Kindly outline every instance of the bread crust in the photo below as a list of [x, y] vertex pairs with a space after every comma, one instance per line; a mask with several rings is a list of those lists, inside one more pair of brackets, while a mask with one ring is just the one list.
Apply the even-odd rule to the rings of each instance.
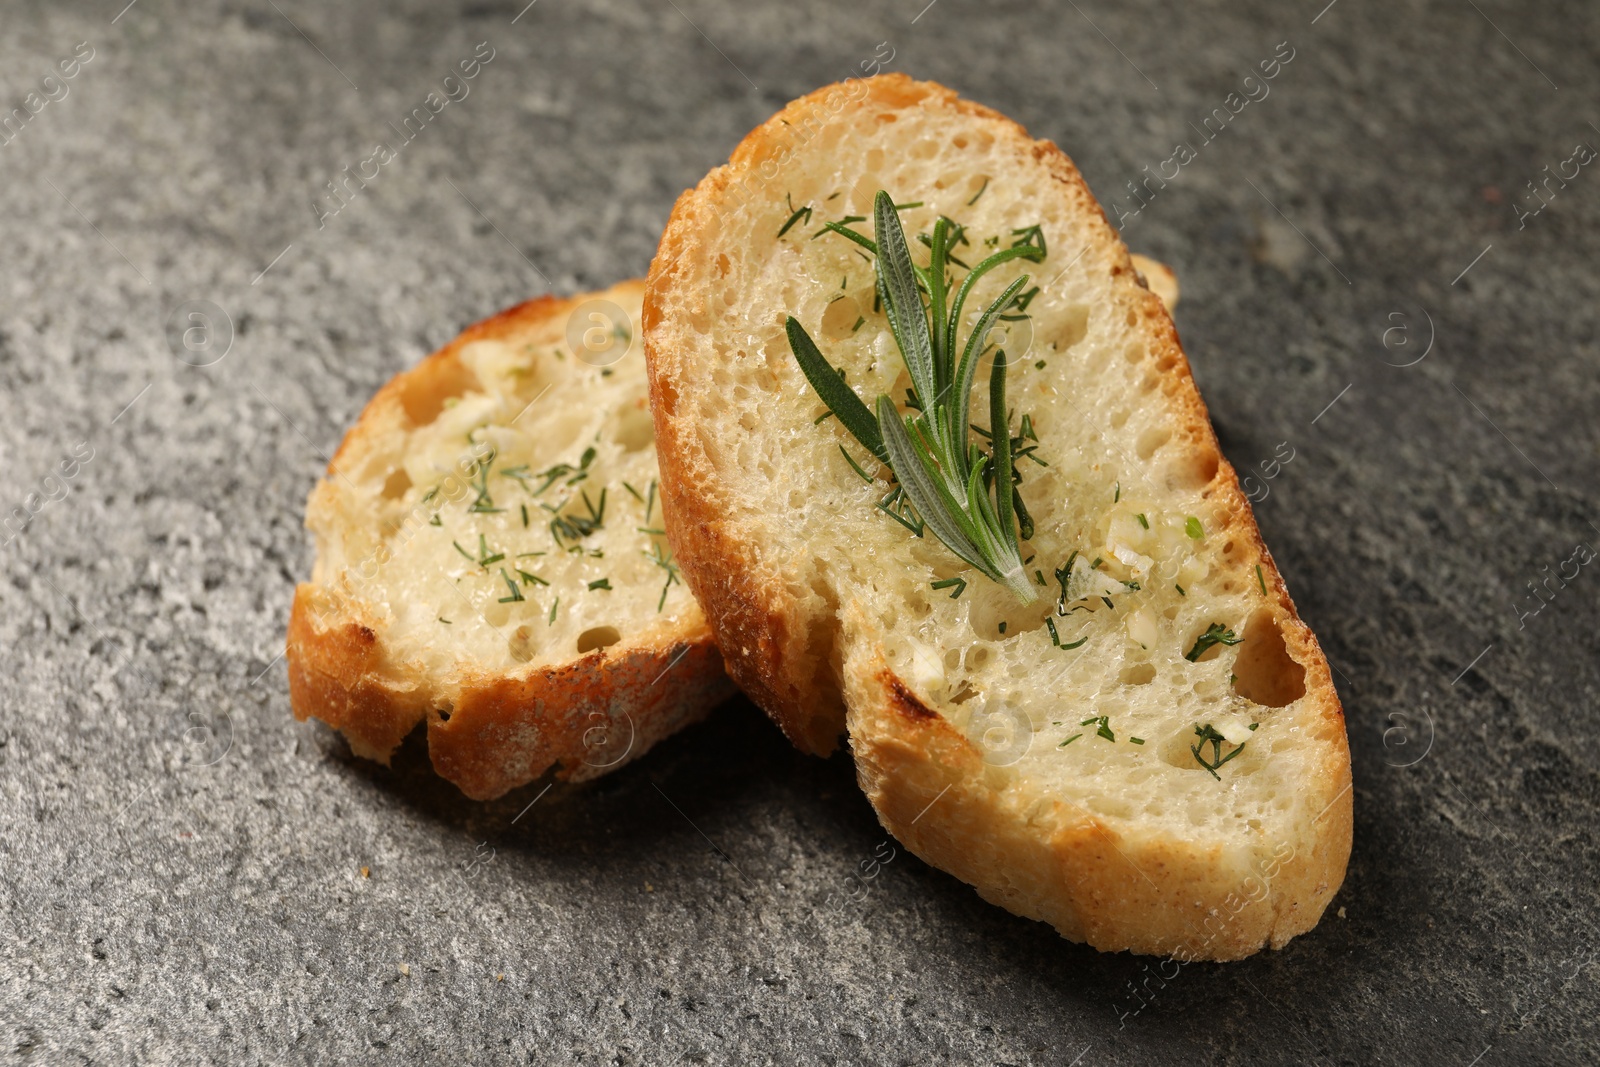
[[661, 340], [666, 314], [704, 315], [706, 295], [683, 283], [684, 265], [714, 253], [715, 220], [733, 189], [763, 185], [759, 169], [786, 156], [794, 133], [829, 121], [843, 86], [829, 86], [792, 103], [744, 139], [728, 163], [679, 198], [652, 265], [642, 313], [669, 535], [689, 585], [705, 608], [733, 676], [801, 750], [828, 753], [846, 717], [860, 781], [884, 825], [920, 857], [974, 885], [984, 897], [1017, 913], [1050, 922], [1065, 936], [1099, 948], [1218, 960], [1239, 958], [1312, 928], [1344, 878], [1352, 831], [1349, 755], [1342, 710], [1316, 637], [1300, 620], [1230, 465], [1223, 458], [1167, 309], [1138, 272], [1073, 163], [1052, 143], [1034, 140], [1017, 124], [934, 83], [883, 74], [861, 83], [866, 95], [847, 106], [938, 109], [993, 121], [992, 132], [1045, 166], [1062, 196], [1101, 224], [1092, 250], [1110, 267], [1115, 309], [1137, 317], [1161, 378], [1174, 436], [1209, 476], [1204, 492], [1221, 519], [1213, 535], [1234, 540], [1241, 568], [1261, 567], [1267, 613], [1283, 633], [1288, 658], [1301, 670], [1315, 730], [1331, 754], [1314, 781], [1299, 783], [1301, 801], [1317, 814], [1309, 839], [1288, 843], [1292, 853], [1242, 879], [1216, 845], [1203, 847], [1167, 837], [1120, 838], [1101, 820], [1057, 806], [1059, 832], [1043, 838], [987, 781], [979, 753], [947, 721], [927, 708], [917, 713], [915, 694], [890, 672], [878, 650], [853, 648], [847, 661], [834, 640], [853, 607], [798, 597], [773, 575], [759, 545], [701, 489], [713, 475], [691, 412], [679, 409], [684, 354]]
[[[431, 760], [437, 772], [475, 800], [489, 800], [536, 779], [554, 766], [562, 780], [589, 780], [625, 764], [663, 738], [700, 719], [734, 691], [709, 628], [697, 604], [678, 617], [623, 636], [621, 641], [557, 664], [502, 670], [464, 668], [448, 678], [397, 658], [384, 639], [384, 625], [339, 574], [331, 583], [305, 582], [297, 586], [289, 621], [286, 646], [291, 706], [296, 719], [317, 718], [343, 733], [356, 755], [386, 763], [406, 736], [425, 719]], [[338, 478], [368, 440], [406, 426], [408, 400], [452, 394], [463, 378], [460, 350], [476, 340], [506, 338], [565, 315], [585, 300], [636, 297], [644, 283], [634, 279], [607, 291], [562, 299], [546, 296], [519, 304], [466, 329], [452, 342], [383, 385], [348, 432], [329, 465], [326, 482]], [[308, 516], [320, 506], [321, 485], [308, 502]]]

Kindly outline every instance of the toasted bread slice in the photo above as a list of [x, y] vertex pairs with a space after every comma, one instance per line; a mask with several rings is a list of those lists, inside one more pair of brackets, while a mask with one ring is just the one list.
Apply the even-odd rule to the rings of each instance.
[[732, 691], [702, 612], [677, 574], [664, 538], [638, 320], [643, 283], [633, 280], [596, 295], [531, 300], [470, 328], [453, 342], [385, 385], [363, 411], [309, 498], [306, 520], [318, 543], [313, 577], [296, 588], [287, 645], [291, 702], [296, 718], [316, 717], [343, 732], [355, 753], [384, 762], [423, 718], [435, 769], [475, 799], [491, 799], [558, 766], [561, 779], [588, 780], [622, 765], [705, 713]]
[[[650, 273], [643, 315], [669, 536], [735, 677], [803, 750], [826, 754], [847, 725], [860, 781], [884, 825], [919, 856], [974, 885], [985, 898], [1098, 948], [1223, 961], [1281, 944], [1314, 925], [1343, 879], [1351, 841], [1350, 767], [1342, 711], [1317, 641], [1295, 610], [1210, 425], [1168, 313], [1140, 277], [1074, 165], [1052, 144], [937, 85], [892, 75], [826, 88], [794, 102], [747, 137], [730, 160], [678, 200]], [[1048, 242], [1043, 263], [1008, 262], [977, 283], [980, 308], [1025, 271], [1039, 289], [1026, 306], [1032, 342], [1016, 327], [1005, 396], [1014, 420], [1027, 414], [1043, 466], [1019, 461], [1034, 530], [1021, 548], [1041, 594], [1032, 604], [962, 561], [931, 532], [918, 537], [876, 505], [892, 492], [890, 474], [826, 409], [793, 355], [784, 322], [792, 314], [865, 403], [905, 396], [910, 377], [875, 298], [873, 257], [820, 224], [855, 216], [857, 232], [871, 238], [876, 190], [890, 191], [908, 235], [929, 232], [941, 213], [965, 226], [964, 260], [1028, 239]], [[929, 253], [913, 236], [909, 245], [922, 266]]]

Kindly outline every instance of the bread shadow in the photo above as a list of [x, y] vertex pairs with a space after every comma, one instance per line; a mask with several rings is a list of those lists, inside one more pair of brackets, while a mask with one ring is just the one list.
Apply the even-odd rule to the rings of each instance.
[[[798, 753], [760, 710], [740, 696], [714, 709], [710, 716], [608, 776], [586, 783], [535, 782], [492, 802], [474, 802], [433, 771], [422, 731], [409, 736], [388, 767], [343, 754], [348, 771], [445, 835], [491, 845], [504, 861], [520, 854], [544, 867], [566, 868], [580, 879], [669, 882], [669, 870], [688, 850], [715, 857], [755, 882], [784, 882], [787, 890], [818, 899], [840, 889], [858, 860], [868, 858], [888, 836], [856, 783], [853, 761], [846, 750], [824, 760]], [[1262, 995], [1297, 1019], [1348, 983], [1352, 939], [1332, 915], [1279, 953], [1268, 950], [1239, 962], [1178, 964], [1161, 958], [1098, 951], [1060, 937], [1051, 927], [987, 903], [969, 886], [898, 847], [889, 876], [864, 904], [831, 913], [829, 921], [861, 922], [885, 937], [906, 937], [905, 915], [937, 931], [935, 952], [979, 986], [1033, 990], [1032, 1002], [1086, 1021], [1082, 1033], [1103, 1035], [1109, 1027], [1134, 1043], [1189, 1040], [1197, 1012], [1227, 1028], [1251, 1026]], [[762, 854], [796, 846], [780, 838], [802, 838], [799, 847], [819, 852], [825, 884], [796, 883], [789, 859]], [[1332, 907], [1351, 896], [1349, 885]]]
[[688, 834], [702, 848], [708, 839], [736, 838], [744, 833], [742, 811], [797, 799], [787, 794], [805, 792], [805, 783], [830, 782], [834, 793], [857, 792], [849, 759], [818, 760], [798, 753], [760, 710], [740, 696], [715, 707], [705, 720], [660, 743], [618, 770], [588, 782], [564, 783], [551, 774], [489, 802], [473, 801], [434, 771], [428, 755], [425, 727], [411, 733], [386, 766], [352, 756], [340, 741], [341, 761], [349, 772], [411, 812], [442, 829], [488, 842], [498, 850], [532, 852], [547, 860], [578, 856], [623, 861], [651, 846], [674, 845]]

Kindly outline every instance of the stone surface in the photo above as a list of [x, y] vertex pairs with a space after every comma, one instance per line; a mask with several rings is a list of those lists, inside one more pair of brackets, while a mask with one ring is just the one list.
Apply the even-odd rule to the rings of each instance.
[[[1597, 1061], [1600, 570], [1588, 565], [1535, 614], [1529, 587], [1600, 536], [1597, 313], [1600, 171], [1587, 165], [1520, 221], [1515, 205], [1586, 142], [1600, 145], [1600, 9], [1579, 3], [1078, 4], [1044, 14], [1026, 3], [746, 4], [256, 2], [12, 0], [0, 41], [0, 103], [9, 112], [83, 41], [94, 55], [0, 150], [0, 506], [61, 493], [0, 549], [0, 1028], [7, 1059], [22, 1063], [369, 1062], [1040, 1064], [1287, 1063], [1571, 1064]], [[343, 430], [381, 382], [478, 318], [541, 291], [575, 292], [643, 272], [673, 200], [784, 101], [871, 61], [953, 85], [1066, 147], [1106, 203], [1132, 210], [1125, 182], [1157, 169], [1282, 41], [1294, 58], [1124, 226], [1130, 245], [1174, 265], [1185, 289], [1177, 320], [1230, 460], [1256, 477], [1260, 524], [1338, 673], [1355, 761], [1356, 848], [1335, 915], [1285, 949], [1232, 965], [1182, 967], [1087, 950], [1000, 910], [901, 851], [863, 889], [850, 879], [884, 839], [844, 759], [800, 758], [748, 704], [736, 703], [611, 779], [475, 805], [433, 777], [413, 740], [390, 771], [355, 759], [326, 729], [290, 720], [280, 648], [293, 584], [309, 567], [302, 501]], [[342, 167], [357, 168], [481, 41], [494, 53], [477, 78], [337, 216], [312, 206]], [[189, 301], [211, 301], [233, 322], [228, 354], [201, 368], [176, 359], [166, 324]], [[1295, 456], [1268, 481], [1259, 467], [1283, 442]]]

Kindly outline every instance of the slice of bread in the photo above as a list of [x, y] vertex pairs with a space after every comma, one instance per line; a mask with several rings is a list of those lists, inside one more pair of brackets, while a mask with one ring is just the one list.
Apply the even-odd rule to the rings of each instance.
[[[1217, 960], [1242, 957], [1312, 928], [1342, 881], [1351, 843], [1350, 768], [1342, 711], [1316, 638], [1298, 616], [1209, 423], [1172, 323], [1068, 158], [1003, 117], [936, 85], [891, 75], [826, 88], [786, 106], [677, 203], [650, 272], [643, 317], [669, 536], [735, 677], [804, 751], [827, 753], [847, 726], [861, 784], [886, 827], [920, 857], [974, 885], [985, 898], [1098, 948]], [[900, 401], [912, 380], [875, 298], [873, 257], [821, 224], [854, 216], [856, 232], [872, 238], [875, 192], [892, 194], [919, 266], [929, 255], [917, 238], [943, 213], [965, 226], [964, 260], [1043, 235], [1045, 261], [1007, 263], [978, 282], [973, 312], [1025, 272], [1039, 288], [1008, 336], [1006, 396], [1014, 422], [1027, 414], [1041, 465], [1020, 461], [1020, 492], [1035, 526], [1021, 551], [1040, 594], [1032, 604], [963, 562], [929, 530], [919, 538], [876, 505], [891, 491], [890, 474], [826, 409], [792, 354], [784, 323], [792, 314], [870, 409], [881, 393]], [[988, 424], [988, 370], [981, 372], [972, 421]]]
[[563, 300], [544, 296], [471, 327], [453, 342], [385, 385], [363, 411], [309, 498], [306, 521], [318, 544], [312, 579], [296, 588], [287, 644], [291, 704], [296, 718], [316, 717], [343, 732], [356, 754], [384, 762], [424, 718], [436, 770], [474, 799], [492, 799], [557, 767], [561, 779], [587, 780], [622, 765], [705, 713], [733, 691], [701, 610], [678, 575], [664, 536], [638, 321], [643, 284], [632, 280], [605, 292]]

